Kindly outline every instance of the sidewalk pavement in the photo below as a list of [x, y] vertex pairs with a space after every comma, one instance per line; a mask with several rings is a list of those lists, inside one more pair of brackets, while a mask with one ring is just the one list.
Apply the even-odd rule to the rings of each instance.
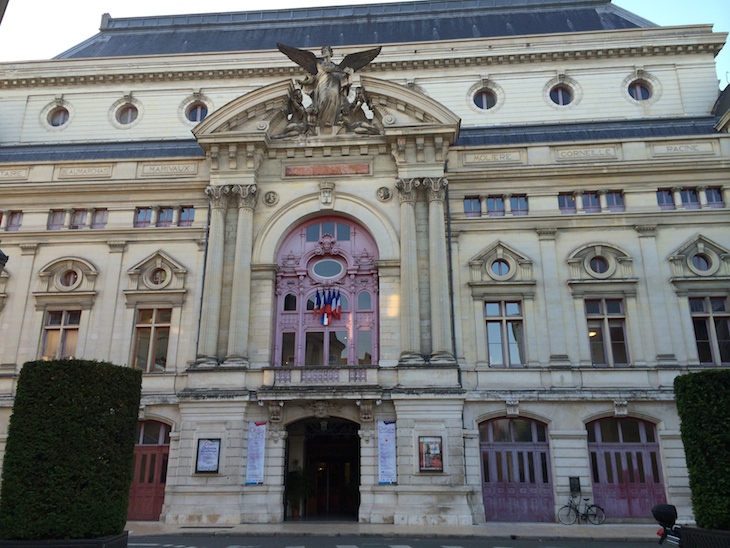
[[335, 521], [287, 521], [283, 523], [257, 524], [244, 524], [228, 526], [198, 526], [165, 524], [157, 522], [129, 521], [126, 526], [131, 538], [152, 535], [188, 535], [192, 536], [211, 535], [234, 536], [341, 536], [384, 537], [457, 538], [498, 538], [518, 540], [553, 540], [557, 539], [658, 542], [657, 531], [660, 527], [653, 523], [610, 523], [597, 526], [585, 523], [578, 523], [568, 526], [557, 523], [489, 523], [467, 526], [439, 526], [371, 524]]

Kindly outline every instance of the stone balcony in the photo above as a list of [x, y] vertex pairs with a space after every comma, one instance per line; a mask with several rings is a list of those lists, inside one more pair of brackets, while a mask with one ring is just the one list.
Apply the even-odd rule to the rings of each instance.
[[330, 386], [334, 388], [371, 387], [378, 385], [378, 374], [379, 368], [375, 365], [367, 366], [341, 366], [337, 367], [325, 366], [283, 367], [268, 368], [264, 370], [263, 381], [264, 386], [276, 388], [300, 388], [310, 386]]

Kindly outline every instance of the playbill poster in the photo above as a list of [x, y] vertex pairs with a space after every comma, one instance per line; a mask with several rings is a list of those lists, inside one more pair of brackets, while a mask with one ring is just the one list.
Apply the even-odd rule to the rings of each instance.
[[396, 428], [395, 421], [378, 421], [378, 448], [379, 484], [395, 484], [397, 481], [396, 464]]
[[248, 429], [248, 444], [246, 474], [245, 484], [262, 484], [264, 480], [265, 447], [266, 433], [266, 421], [260, 422], [250, 421]]

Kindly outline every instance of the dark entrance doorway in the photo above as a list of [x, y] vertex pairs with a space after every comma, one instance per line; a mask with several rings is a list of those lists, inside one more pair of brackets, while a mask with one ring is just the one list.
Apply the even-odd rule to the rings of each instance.
[[159, 520], [164, 500], [170, 442], [170, 426], [154, 421], [139, 422], [134, 455], [135, 460], [133, 481], [130, 490], [127, 520], [140, 520], [155, 521]]
[[[289, 470], [301, 467], [305, 477], [306, 495], [301, 506], [301, 518], [319, 520], [340, 519], [357, 520], [359, 501], [359, 485], [360, 481], [358, 424], [343, 419], [327, 418], [325, 419], [307, 419], [291, 425], [288, 429], [288, 456]], [[289, 504], [289, 519], [294, 518], [296, 513]], [[287, 486], [287, 500], [291, 500], [289, 486]]]

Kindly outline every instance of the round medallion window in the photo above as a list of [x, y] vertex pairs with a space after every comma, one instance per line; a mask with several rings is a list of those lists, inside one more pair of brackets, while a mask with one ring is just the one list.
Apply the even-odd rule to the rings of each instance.
[[699, 253], [692, 256], [691, 261], [692, 265], [699, 271], [704, 272], [708, 271], [712, 266], [712, 261], [709, 256]]
[[69, 111], [65, 107], [59, 106], [51, 111], [48, 115], [48, 123], [53, 127], [60, 127], [67, 123], [69, 119]]
[[130, 124], [136, 120], [138, 115], [138, 111], [137, 107], [131, 104], [126, 104], [117, 111], [116, 116], [117, 121], [119, 124], [126, 125]]
[[495, 93], [491, 90], [487, 88], [482, 89], [477, 91], [474, 95], [473, 100], [476, 106], [481, 109], [485, 110], [493, 108], [496, 104], [497, 100]]
[[186, 111], [186, 116], [189, 121], [194, 122], [200, 122], [207, 116], [208, 110], [207, 105], [199, 101], [195, 102], [188, 107]]
[[323, 259], [315, 263], [312, 268], [312, 272], [317, 276], [321, 278], [329, 279], [338, 277], [343, 273], [344, 269], [343, 265], [339, 261], [332, 259]]
[[496, 276], [503, 277], [507, 275], [510, 270], [510, 266], [508, 262], [502, 259], [496, 259], [491, 265], [491, 269], [492, 273]]
[[69, 288], [75, 285], [78, 280], [78, 273], [74, 270], [68, 270], [60, 276], [59, 280], [62, 286]]
[[645, 82], [637, 80], [633, 82], [629, 85], [628, 91], [630, 96], [637, 101], [643, 101], [647, 100], [651, 98], [651, 90], [649, 86]]
[[610, 266], [608, 261], [604, 257], [600, 256], [595, 256], [590, 259], [589, 266], [592, 271], [598, 274], [604, 274], [608, 272]]
[[151, 272], [150, 276], [150, 280], [152, 284], [157, 285], [161, 285], [166, 281], [167, 277], [167, 272], [162, 268], [156, 268]]
[[562, 85], [558, 85], [553, 87], [550, 91], [550, 98], [555, 105], [560, 105], [562, 106], [570, 104], [573, 100], [573, 95], [571, 90], [568, 86]]

